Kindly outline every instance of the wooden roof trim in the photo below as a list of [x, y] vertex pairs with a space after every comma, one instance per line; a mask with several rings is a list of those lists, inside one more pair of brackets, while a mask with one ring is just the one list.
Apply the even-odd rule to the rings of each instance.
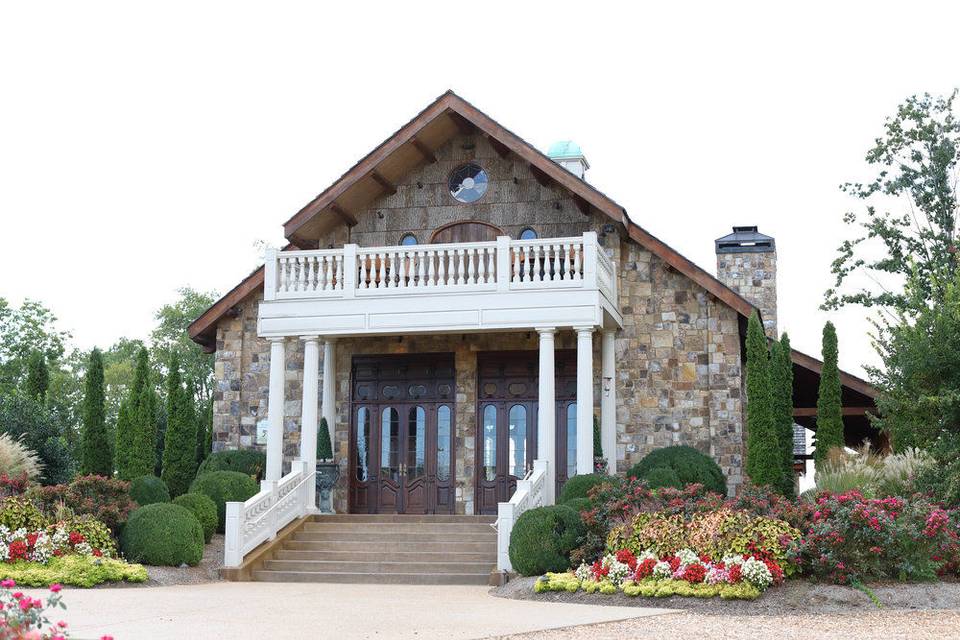
[[[872, 399], [876, 398], [878, 394], [878, 390], [868, 382], [858, 377], [844, 371], [840, 369], [840, 379], [842, 385], [860, 393]], [[823, 362], [811, 356], [791, 348], [791, 359], [793, 363], [820, 375], [822, 370]]]
[[251, 294], [262, 288], [264, 281], [264, 267], [261, 266], [208, 308], [205, 312], [190, 324], [187, 329], [188, 334], [191, 339], [203, 347], [205, 352], [210, 353], [216, 350], [216, 343], [215, 328], [219, 320], [235, 306], [240, 303]]

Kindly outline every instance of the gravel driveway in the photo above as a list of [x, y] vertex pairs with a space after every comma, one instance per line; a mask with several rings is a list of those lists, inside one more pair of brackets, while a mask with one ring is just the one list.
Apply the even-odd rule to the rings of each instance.
[[663, 599], [628, 598], [622, 594], [608, 596], [559, 593], [532, 594], [533, 578], [522, 578], [490, 592], [495, 596], [528, 600], [668, 608], [682, 610], [664, 616], [518, 635], [510, 638], [555, 640], [650, 639], [689, 637], [710, 638], [766, 639], [772, 637], [808, 640], [822, 638], [853, 639], [932, 638], [960, 638], [960, 582], [875, 585], [870, 586], [883, 605], [879, 610], [862, 592], [849, 587], [816, 584], [801, 580], [792, 580], [767, 592], [758, 600], [751, 602], [671, 597]]

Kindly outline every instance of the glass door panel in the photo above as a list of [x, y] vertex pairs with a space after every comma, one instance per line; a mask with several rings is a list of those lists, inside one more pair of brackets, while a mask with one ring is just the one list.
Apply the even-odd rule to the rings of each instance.
[[451, 440], [451, 412], [449, 406], [443, 405], [438, 408], [437, 413], [437, 480], [444, 482], [449, 481], [451, 468], [450, 444]]
[[399, 461], [400, 457], [399, 446], [400, 433], [399, 412], [394, 408], [388, 407], [383, 409], [381, 423], [381, 441], [380, 474], [382, 480], [390, 480], [398, 484], [400, 478], [399, 469]]
[[497, 407], [491, 404], [485, 407], [483, 411], [483, 445], [482, 456], [484, 474], [484, 478], [488, 481], [495, 481], [497, 477]]
[[568, 479], [576, 475], [577, 469], [577, 406], [575, 402], [568, 405], [566, 413], [566, 478]]
[[370, 443], [370, 410], [366, 407], [360, 407], [357, 412], [356, 433], [356, 446], [357, 450], [356, 471], [356, 477], [358, 481], [365, 482], [369, 479], [369, 475], [370, 453], [369, 449]]
[[508, 436], [509, 446], [509, 474], [518, 478], [522, 478], [526, 475], [527, 463], [527, 438], [528, 428], [526, 407], [522, 405], [514, 405], [509, 412], [509, 432]]
[[406, 438], [406, 479], [413, 479], [425, 475], [426, 418], [424, 407], [417, 406], [409, 408], [408, 415], [408, 424]]

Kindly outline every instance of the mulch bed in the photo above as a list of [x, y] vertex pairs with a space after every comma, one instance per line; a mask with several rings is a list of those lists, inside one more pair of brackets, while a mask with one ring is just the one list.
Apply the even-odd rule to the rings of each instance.
[[223, 566], [224, 552], [224, 535], [215, 533], [210, 543], [205, 545], [202, 559], [200, 563], [193, 567], [173, 567], [145, 565], [148, 575], [148, 581], [141, 583], [105, 583], [97, 587], [104, 588], [132, 588], [199, 584], [220, 581], [219, 569]]

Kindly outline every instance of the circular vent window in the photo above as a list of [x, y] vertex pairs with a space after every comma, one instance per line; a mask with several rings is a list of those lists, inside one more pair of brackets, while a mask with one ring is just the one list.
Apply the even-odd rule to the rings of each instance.
[[464, 203], [472, 203], [480, 199], [486, 192], [488, 185], [488, 178], [486, 172], [479, 166], [471, 162], [456, 169], [451, 175], [449, 181], [449, 189], [452, 196], [458, 201]]

